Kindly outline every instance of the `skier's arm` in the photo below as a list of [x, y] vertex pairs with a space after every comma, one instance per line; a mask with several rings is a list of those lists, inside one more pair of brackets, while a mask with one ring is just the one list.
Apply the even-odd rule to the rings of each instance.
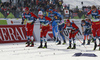
[[37, 18], [37, 16], [31, 12], [30, 15], [31, 13], [31, 17], [33, 17], [33, 20], [31, 24], [32, 26], [34, 24]]
[[53, 13], [58, 15], [57, 16], [61, 18], [61, 15], [59, 13], [55, 12]]
[[98, 10], [98, 15], [100, 15], [100, 10]]
[[92, 10], [90, 10], [86, 15], [86, 16], [90, 15]]
[[52, 19], [46, 16], [45, 15], [45, 19], [51, 21]]
[[65, 24], [64, 27], [65, 30], [67, 24]]
[[84, 33], [84, 29], [82, 24], [81, 23], [82, 33], [83, 35]]
[[79, 29], [74, 22], [72, 25], [73, 28], [74, 26], [75, 30], [78, 30]]
[[24, 14], [26, 13], [23, 13], [22, 16], [22, 20], [21, 24], [23, 24], [25, 19], [25, 15]]
[[51, 24], [52, 20], [52, 19], [46, 16], [45, 15], [45, 19], [48, 20], [48, 24]]

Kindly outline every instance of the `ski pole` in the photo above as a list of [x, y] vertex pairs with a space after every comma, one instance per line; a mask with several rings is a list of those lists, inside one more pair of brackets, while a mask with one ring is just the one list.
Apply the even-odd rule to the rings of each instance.
[[[83, 43], [77, 38], [77, 37], [76, 35], [76, 37], [79, 41], [81, 44]], [[84, 45], [83, 46], [87, 49]]]

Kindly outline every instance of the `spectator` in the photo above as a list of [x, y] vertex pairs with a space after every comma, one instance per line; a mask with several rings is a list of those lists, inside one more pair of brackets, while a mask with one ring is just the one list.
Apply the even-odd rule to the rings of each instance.
[[0, 11], [2, 11], [1, 6], [0, 7]]
[[17, 11], [21, 11], [19, 6], [16, 10]]
[[35, 0], [34, 1], [32, 0], [31, 2], [31, 6], [32, 8], [35, 4]]
[[1, 0], [0, 0], [0, 4], [1, 4]]
[[27, 0], [24, 0], [24, 6], [25, 8], [27, 4]]
[[16, 6], [12, 6], [12, 10], [16, 11], [17, 7]]
[[59, 0], [58, 3], [59, 10], [61, 10], [61, 8], [63, 1], [61, 0]]

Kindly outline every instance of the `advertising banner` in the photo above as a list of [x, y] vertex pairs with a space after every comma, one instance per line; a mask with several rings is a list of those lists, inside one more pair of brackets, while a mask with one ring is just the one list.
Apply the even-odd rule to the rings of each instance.
[[[20, 21], [20, 22], [11, 24], [12, 23], [8, 23], [8, 25], [1, 25], [0, 28], [0, 43], [5, 43], [8, 42], [6, 43], [13, 42], [21, 42], [26, 41], [26, 36], [25, 25], [18, 25], [20, 24], [21, 21], [21, 19], [17, 20], [13, 19], [10, 20], [6, 20], [9, 21]], [[40, 31], [41, 31], [40, 27], [40, 23], [38, 22], [37, 21], [34, 25], [34, 30], [33, 34], [36, 41], [40, 41]], [[80, 31], [79, 32], [76, 36], [77, 38], [81, 38], [82, 40], [83, 37], [81, 31], [82, 33], [81, 26], [81, 19], [76, 19], [78, 20], [75, 19], [71, 19], [71, 22], [73, 20], [76, 25], [78, 26]], [[53, 37], [52, 28], [52, 26], [48, 32], [46, 38], [47, 36], [47, 39], [51, 40]], [[64, 33], [66, 39], [68, 39], [69, 35], [69, 30], [67, 29], [65, 29], [63, 33]], [[66, 20], [66, 19], [65, 18], [65, 20]], [[16, 24], [17, 24], [17, 25], [16, 26]]]
[[7, 22], [8, 25], [17, 25], [21, 24], [22, 20], [16, 20], [8, 19]]
[[26, 37], [25, 25], [0, 25], [0, 43], [6, 43], [19, 42], [23, 42], [27, 40]]

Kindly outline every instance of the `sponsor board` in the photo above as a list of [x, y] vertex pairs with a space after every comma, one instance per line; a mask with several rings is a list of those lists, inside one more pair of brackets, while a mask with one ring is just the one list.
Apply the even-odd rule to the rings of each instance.
[[[11, 22], [11, 21], [15, 21], [14, 23], [12, 22], [12, 23], [8, 23], [8, 25], [5, 26], [4, 27], [11, 27], [10, 29], [11, 31], [14, 31], [14, 33], [16, 34], [15, 32], [18, 30], [20, 32], [21, 30], [18, 27], [20, 27], [21, 25], [18, 24], [21, 24], [21, 19], [18, 19], [18, 20], [17, 19], [8, 19], [7, 21], [10, 21]], [[40, 29], [40, 23], [39, 22], [37, 22], [34, 24], [34, 33], [33, 33], [36, 41], [40, 41], [40, 31], [42, 30]], [[72, 21], [73, 20], [74, 22], [79, 28], [80, 32], [77, 34], [77, 38], [84, 38], [82, 37], [82, 33], [81, 32], [83, 31], [81, 30], [81, 19], [77, 19], [77, 20], [76, 19], [72, 19], [70, 21]], [[6, 37], [5, 41], [7, 41], [7, 38], [8, 40], [11, 40], [12, 42], [11, 37], [6, 37], [6, 35], [5, 35], [7, 33], [7, 34], [10, 34], [8, 32], [9, 31], [9, 28], [5, 28], [2, 31], [4, 30], [4, 35], [1, 36], [1, 27], [3, 27], [3, 26], [0, 26], [0, 42], [4, 42], [1, 39], [3, 39], [4, 40], [4, 37]], [[52, 26], [48, 32], [47, 34], [47, 39], [52, 39], [53, 38], [53, 33], [52, 33]], [[69, 30], [67, 29], [64, 30], [64, 35], [65, 35], [65, 38], [68, 38], [69, 35]], [[23, 31], [24, 31], [24, 34], [27, 33], [24, 30], [25, 30], [24, 25], [22, 25], [23, 26], [23, 29], [24, 29]], [[11, 35], [12, 37], [16, 36], [14, 34]], [[16, 25], [17, 25], [17, 28], [15, 29]], [[20, 22], [16, 22], [16, 21], [20, 21]], [[20, 39], [21, 35], [19, 36]], [[24, 41], [23, 38], [22, 41]], [[3, 38], [1, 38], [3, 36]], [[63, 19], [66, 20], [66, 19]], [[15, 26], [15, 27], [12, 26]], [[19, 34], [17, 33], [17, 34]], [[13, 27], [13, 28], [12, 27]], [[18, 29], [17, 29], [18, 28]], [[18, 30], [19, 29], [19, 30]], [[10, 32], [11, 33], [11, 32]], [[21, 34], [21, 33], [20, 33]], [[9, 38], [9, 39], [8, 39]], [[14, 38], [13, 38], [14, 39]], [[26, 38], [25, 38], [26, 39]], [[17, 40], [16, 41], [17, 41]]]
[[25, 25], [0, 25], [0, 43], [6, 43], [19, 42], [23, 42], [27, 40], [26, 37]]
[[16, 20], [8, 19], [7, 21], [8, 25], [17, 25], [21, 24], [22, 20]]

